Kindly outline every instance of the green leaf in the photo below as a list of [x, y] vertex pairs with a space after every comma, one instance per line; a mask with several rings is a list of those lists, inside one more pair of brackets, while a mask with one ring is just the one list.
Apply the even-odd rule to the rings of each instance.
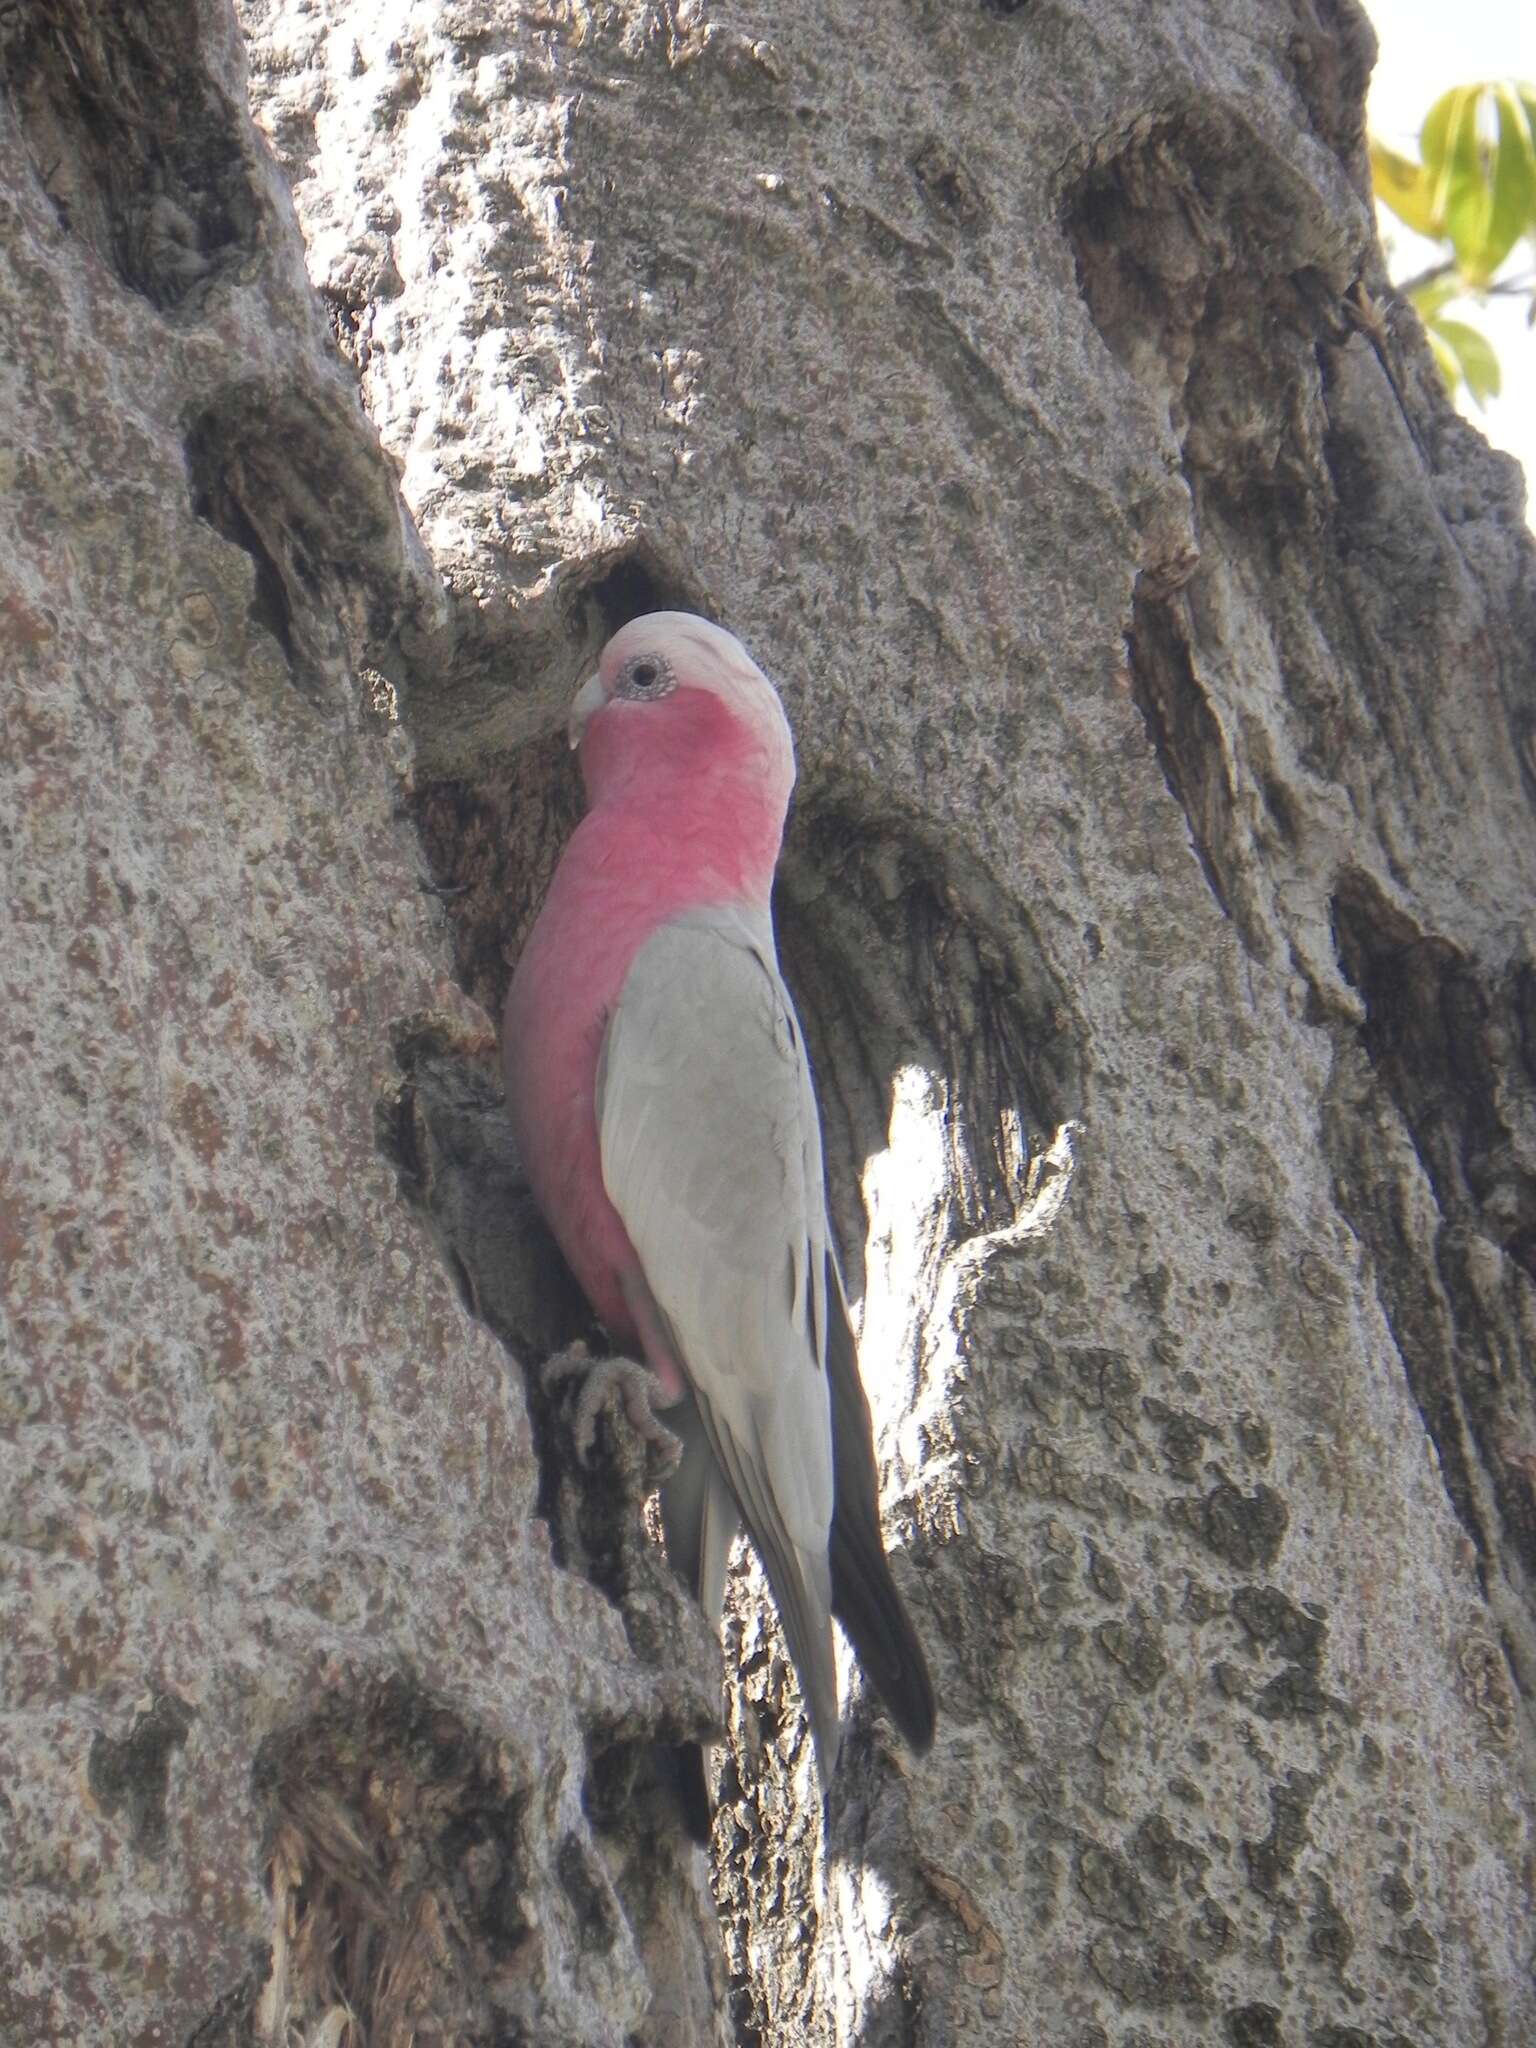
[[1378, 199], [1392, 210], [1414, 232], [1432, 239], [1440, 239], [1443, 226], [1433, 214], [1431, 181], [1422, 165], [1416, 164], [1372, 138], [1369, 145], [1374, 189]]
[[1532, 118], [1521, 92], [1511, 84], [1499, 83], [1490, 88], [1497, 111], [1498, 137], [1491, 173], [1491, 202], [1486, 235], [1481, 254], [1485, 280], [1491, 278], [1522, 236], [1536, 228], [1536, 146]]
[[1501, 389], [1501, 372], [1497, 354], [1485, 335], [1465, 322], [1438, 318], [1430, 330], [1433, 339], [1438, 339], [1454, 356], [1459, 375], [1465, 382], [1475, 404], [1482, 410], [1489, 397], [1497, 396]]
[[1448, 393], [1453, 399], [1461, 381], [1461, 372], [1457, 358], [1447, 343], [1441, 339], [1433, 326], [1426, 325], [1426, 338]]
[[1463, 280], [1453, 269], [1444, 275], [1432, 278], [1414, 287], [1406, 295], [1428, 325], [1445, 305], [1462, 294], [1465, 288]]
[[1472, 278], [1483, 281], [1482, 256], [1493, 200], [1485, 173], [1478, 134], [1478, 116], [1484, 88], [1479, 84], [1454, 87], [1434, 103], [1424, 122], [1420, 138], [1421, 153], [1431, 182], [1433, 215], [1442, 223], [1440, 233], [1451, 241], [1461, 268]]
[[[1521, 236], [1536, 228], [1536, 90], [1513, 82], [1490, 82], [1455, 87], [1434, 103], [1421, 130], [1420, 144], [1429, 191], [1426, 209], [1440, 236], [1450, 239], [1469, 285], [1485, 287]], [[1485, 119], [1491, 124], [1488, 140], [1482, 131]]]
[[[1487, 342], [1472, 328], [1469, 361], [1463, 362], [1458, 341], [1447, 337], [1439, 320], [1441, 309], [1460, 292], [1486, 294], [1518, 244], [1528, 237], [1536, 254], [1536, 85], [1510, 80], [1458, 85], [1438, 97], [1420, 128], [1420, 164], [1373, 140], [1369, 146], [1377, 198], [1412, 229], [1447, 247], [1457, 275], [1450, 279], [1431, 277], [1411, 295], [1428, 325], [1441, 328], [1442, 368], [1453, 361], [1455, 383], [1465, 383], [1479, 403], [1497, 389], [1498, 362]], [[1536, 325], [1536, 294], [1532, 297], [1532, 321]]]

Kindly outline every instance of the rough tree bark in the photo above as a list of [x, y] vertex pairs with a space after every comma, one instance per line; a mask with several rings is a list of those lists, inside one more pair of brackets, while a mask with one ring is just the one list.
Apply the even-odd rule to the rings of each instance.
[[[1455, 417], [1379, 267], [1360, 147], [1371, 33], [1352, 0], [721, 1], [245, 0], [240, 31], [225, 0], [24, 0], [0, 11], [4, 1034], [13, 1116], [0, 1176], [3, 1714], [0, 2036], [8, 2043], [624, 2043], [1515, 2044], [1536, 2030], [1529, 1915], [1536, 1584], [1536, 952], [1536, 582], [1516, 471]], [[717, 1711], [715, 1655], [644, 1531], [636, 1447], [611, 1431], [585, 1471], [539, 1362], [584, 1323], [527, 1203], [499, 1113], [489, 1020], [576, 805], [558, 715], [608, 629], [672, 601], [731, 624], [784, 687], [803, 763], [781, 894], [785, 952], [812, 1039], [903, 1588], [933, 1651], [942, 1734], [917, 1764], [857, 1697], [823, 1843], [805, 1732], [752, 1575], [737, 1579], [713, 1867], [685, 1846], [650, 1759]]]

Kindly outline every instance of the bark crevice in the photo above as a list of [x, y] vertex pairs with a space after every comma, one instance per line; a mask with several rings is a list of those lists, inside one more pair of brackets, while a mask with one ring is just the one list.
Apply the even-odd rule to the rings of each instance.
[[[1512, 961], [1501, 975], [1480, 970], [1452, 940], [1425, 931], [1366, 876], [1344, 875], [1334, 899], [1334, 925], [1342, 970], [1365, 1006], [1358, 1044], [1388, 1116], [1411, 1147], [1425, 1188], [1420, 1212], [1385, 1195], [1391, 1185], [1358, 1121], [1329, 1120], [1342, 1198], [1354, 1226], [1377, 1254], [1379, 1281], [1408, 1377], [1437, 1451], [1449, 1495], [1478, 1553], [1485, 1586], [1500, 1573], [1512, 1578], [1528, 1605], [1536, 1591], [1536, 1461], [1528, 1457], [1529, 1386], [1522, 1363], [1532, 1315], [1530, 1252], [1536, 1215], [1536, 1141], [1523, 1048], [1530, 981], [1528, 964]], [[1533, 1687], [1528, 1648], [1515, 1665], [1524, 1690]]]
[[63, 228], [88, 242], [132, 290], [163, 311], [195, 314], [212, 287], [259, 262], [263, 199], [252, 160], [249, 123], [216, 83], [186, 27], [186, 9], [174, 0], [131, 0], [106, 8], [81, 0], [21, 0], [0, 15], [0, 63], [29, 148]]

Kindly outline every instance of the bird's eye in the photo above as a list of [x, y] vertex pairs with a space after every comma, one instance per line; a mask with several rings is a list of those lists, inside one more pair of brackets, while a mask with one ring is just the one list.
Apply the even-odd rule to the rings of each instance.
[[661, 655], [648, 653], [632, 657], [619, 673], [618, 694], [631, 699], [653, 700], [668, 693], [674, 686], [674, 677], [670, 664]]

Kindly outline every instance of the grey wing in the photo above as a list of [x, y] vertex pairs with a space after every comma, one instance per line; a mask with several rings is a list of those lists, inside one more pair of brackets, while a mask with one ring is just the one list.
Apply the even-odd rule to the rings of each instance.
[[828, 1772], [836, 1756], [837, 1710], [828, 1550], [834, 1500], [832, 1429], [826, 1362], [828, 1241], [819, 1128], [799, 1026], [777, 967], [769, 921], [735, 909], [690, 912], [660, 928], [635, 957], [605, 1035], [597, 1090], [604, 1184], [639, 1256], [645, 1280], [675, 1335], [711, 1450], [763, 1560], [812, 1716], [819, 1753]]

